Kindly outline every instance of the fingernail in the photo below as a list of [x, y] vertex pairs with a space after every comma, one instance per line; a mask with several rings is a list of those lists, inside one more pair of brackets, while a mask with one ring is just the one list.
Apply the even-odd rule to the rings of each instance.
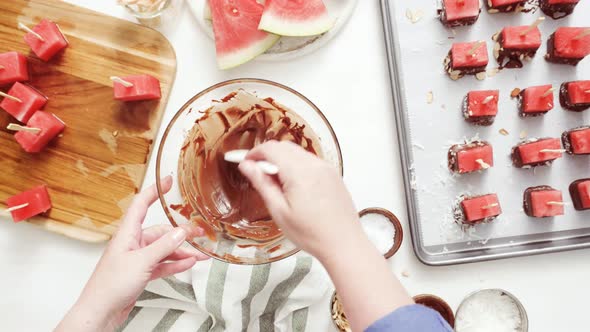
[[179, 242], [184, 241], [187, 235], [187, 232], [183, 229], [179, 227], [177, 227], [173, 232], [172, 237], [174, 241]]

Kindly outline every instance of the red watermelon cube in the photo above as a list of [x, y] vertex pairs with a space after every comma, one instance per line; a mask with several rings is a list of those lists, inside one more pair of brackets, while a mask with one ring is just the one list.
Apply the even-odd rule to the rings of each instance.
[[47, 102], [48, 98], [35, 89], [19, 82], [16, 82], [6, 94], [18, 99], [18, 101], [6, 97], [0, 104], [0, 107], [17, 119], [19, 121], [25, 123], [29, 120], [32, 115], [44, 106]]
[[520, 95], [521, 100], [520, 111], [521, 116], [525, 117], [530, 116], [541, 115], [546, 113], [553, 109], [554, 105], [554, 97], [552, 89], [552, 85], [543, 85], [541, 86], [536, 86], [527, 88], [522, 91]]
[[515, 166], [520, 168], [547, 165], [551, 164], [555, 160], [563, 156], [560, 140], [556, 138], [546, 138], [542, 139], [533, 139], [519, 144], [512, 149], [512, 159]]
[[448, 154], [450, 171], [462, 174], [469, 173], [490, 168], [494, 166], [493, 157], [493, 150], [491, 145], [486, 142], [477, 141], [469, 144], [453, 145], [450, 149]]
[[541, 34], [540, 30], [536, 27], [529, 31], [530, 27], [528, 26], [514, 26], [512, 27], [505, 27], [502, 31], [502, 45], [505, 49], [525, 51], [528, 50], [537, 50], [541, 45]]
[[450, 27], [460, 26], [473, 24], [478, 19], [480, 11], [480, 0], [442, 0], [442, 7], [439, 11], [440, 18], [444, 25]]
[[584, 80], [578, 81], [566, 82], [561, 85], [560, 90], [560, 94], [559, 96], [561, 105], [566, 109], [573, 111], [583, 111], [590, 108], [590, 80]]
[[52, 206], [46, 185], [42, 185], [7, 199], [6, 203], [9, 209], [12, 208], [21, 206], [21, 208], [14, 209], [11, 213], [14, 222], [19, 222], [48, 211]]
[[559, 27], [548, 40], [548, 52], [545, 58], [550, 62], [575, 65], [585, 57], [590, 54], [590, 34], [587, 34], [589, 27]]
[[161, 94], [160, 83], [158, 79], [150, 75], [145, 74], [143, 75], [133, 75], [124, 77], [121, 79], [133, 85], [127, 87], [120, 82], [115, 81], [113, 82], [114, 88], [114, 99], [124, 101], [152, 100], [161, 98]]
[[562, 134], [562, 143], [565, 149], [569, 154], [576, 155], [590, 155], [590, 126], [583, 126], [567, 131]]
[[539, 186], [537, 187], [532, 187], [527, 189], [524, 194], [524, 209], [526, 214], [531, 217], [543, 218], [546, 217], [552, 217], [564, 214], [564, 205], [561, 191], [552, 188], [548, 186]]
[[490, 220], [495, 218], [502, 213], [502, 210], [498, 198], [496, 194], [488, 194], [485, 195], [463, 199], [460, 204], [464, 217], [463, 223], [471, 224]]
[[29, 32], [24, 37], [24, 39], [34, 53], [41, 59], [45, 61], [49, 61], [56, 54], [68, 46], [68, 42], [56, 23], [53, 22], [47, 19], [43, 19], [39, 24], [31, 29], [44, 39], [39, 39], [37, 36]]
[[463, 114], [466, 121], [478, 125], [490, 126], [493, 123], [498, 112], [499, 90], [483, 90], [479, 91], [470, 91], [467, 96], [466, 102], [463, 108]]
[[21, 81], [25, 81], [29, 80], [29, 75], [28, 71], [27, 58], [23, 55], [17, 52], [8, 52], [0, 54], [0, 85], [10, 84]]
[[[470, 42], [466, 43], [455, 43], [452, 45], [451, 52], [452, 68], [457, 69], [464, 68], [485, 67], [488, 63], [488, 58], [487, 45], [485, 42], [480, 44], [478, 48], [477, 46], [478, 42]], [[474, 51], [470, 53], [473, 47], [477, 47]]]
[[590, 210], [590, 179], [581, 179], [573, 182], [569, 187], [569, 189], [575, 209], [580, 211], [585, 210]]
[[65, 124], [56, 115], [46, 112], [39, 111], [35, 113], [27, 123], [27, 127], [40, 129], [39, 133], [20, 131], [14, 135], [16, 140], [26, 152], [35, 153], [42, 151], [49, 142], [62, 132], [65, 128]]

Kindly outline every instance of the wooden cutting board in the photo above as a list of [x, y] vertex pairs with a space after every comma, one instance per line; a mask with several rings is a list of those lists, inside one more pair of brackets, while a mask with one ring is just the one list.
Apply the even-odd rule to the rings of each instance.
[[[29, 154], [23, 151], [13, 138], [13, 133], [5, 129], [8, 123], [16, 121], [0, 109], [0, 204], [4, 208], [6, 198], [41, 184], [47, 184], [53, 207], [47, 215], [28, 221], [52, 231], [82, 240], [96, 242], [108, 240], [114, 232], [133, 196], [141, 186], [146, 171], [146, 167], [176, 73], [176, 62], [174, 50], [164, 36], [155, 30], [55, 0], [0, 0], [0, 52], [18, 51], [28, 56], [31, 78], [30, 84], [50, 98], [44, 110], [55, 114], [68, 125], [62, 137], [58, 138], [44, 151], [38, 154]], [[70, 44], [64, 53], [45, 63], [32, 54], [23, 40], [24, 32], [17, 29], [18, 22], [33, 26], [45, 17], [57, 22]], [[124, 103], [113, 100], [112, 84], [108, 76], [115, 75], [122, 76], [142, 73], [153, 75], [161, 81], [162, 97], [160, 101]], [[5, 93], [9, 86], [0, 88]]]

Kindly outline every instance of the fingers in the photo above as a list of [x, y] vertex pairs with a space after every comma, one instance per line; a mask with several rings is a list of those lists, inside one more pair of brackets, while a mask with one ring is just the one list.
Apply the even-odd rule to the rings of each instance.
[[173, 253], [162, 260], [162, 262], [169, 261], [176, 261], [192, 257], [196, 257], [198, 261], [199, 260], [204, 260], [209, 258], [210, 257], [200, 252], [196, 249], [192, 247], [181, 247], [177, 249], [173, 252]]
[[172, 255], [185, 240], [187, 236], [187, 231], [182, 228], [177, 227], [162, 236], [151, 244], [139, 250], [144, 257], [146, 265], [153, 265], [158, 263], [168, 256]]
[[239, 169], [246, 178], [248, 178], [252, 185], [261, 196], [274, 219], [280, 222], [285, 216], [289, 210], [289, 205], [279, 184], [270, 176], [264, 174], [256, 164], [251, 160], [246, 160], [239, 164]]
[[[154, 242], [161, 237], [175, 228], [171, 225], [164, 225], [157, 225], [149, 227], [143, 230], [141, 242], [141, 247], [147, 246]], [[187, 238], [192, 238], [199, 237], [204, 235], [203, 229], [195, 225], [189, 224], [178, 225], [186, 231], [187, 231]]]
[[[137, 194], [128, 210], [128, 211], [121, 225], [118, 233], [122, 235], [131, 235], [135, 236], [139, 235], [140, 230], [148, 209], [158, 198], [158, 192], [156, 186], [153, 185]], [[167, 193], [170, 189], [172, 185], [172, 176], [167, 176], [161, 180], [161, 188], [163, 193]]]
[[178, 261], [166, 263], [160, 263], [152, 270], [151, 280], [170, 276], [179, 273], [183, 272], [193, 267], [198, 260], [197, 257], [188, 257], [190, 258], [183, 259]]
[[307, 157], [308, 152], [299, 146], [291, 142], [269, 141], [265, 143], [254, 147], [248, 154], [246, 158], [253, 160], [265, 160], [275, 164], [280, 168], [292, 165], [294, 160], [299, 160], [303, 156]]

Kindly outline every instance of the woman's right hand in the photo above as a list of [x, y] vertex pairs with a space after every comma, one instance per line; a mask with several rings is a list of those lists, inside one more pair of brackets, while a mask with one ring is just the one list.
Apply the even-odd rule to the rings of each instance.
[[[240, 164], [239, 168], [263, 198], [273, 218], [289, 238], [302, 249], [307, 251], [316, 257], [330, 254], [330, 248], [336, 248], [346, 241], [346, 237], [362, 233], [358, 219], [358, 215], [353, 203], [351, 196], [345, 186], [337, 169], [318, 157], [306, 151], [296, 144], [289, 142], [270, 141], [256, 147], [247, 155], [247, 159]], [[279, 174], [275, 177], [264, 174], [255, 164], [255, 160], [265, 160], [279, 166]]]

